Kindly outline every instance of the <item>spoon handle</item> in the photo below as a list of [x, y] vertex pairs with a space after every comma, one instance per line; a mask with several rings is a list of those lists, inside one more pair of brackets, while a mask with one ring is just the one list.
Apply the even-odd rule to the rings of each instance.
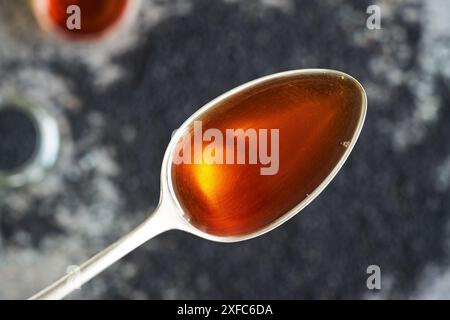
[[77, 289], [111, 265], [150, 239], [166, 231], [171, 229], [158, 207], [152, 215], [143, 223], [130, 232], [122, 238], [94, 256], [79, 267], [76, 272], [65, 275], [51, 285], [34, 295], [28, 300], [60, 300], [73, 291]]

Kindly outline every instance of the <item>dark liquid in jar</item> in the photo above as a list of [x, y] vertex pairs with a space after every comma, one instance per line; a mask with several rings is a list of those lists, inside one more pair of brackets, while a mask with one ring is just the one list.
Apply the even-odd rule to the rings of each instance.
[[[48, 5], [48, 15], [52, 23], [61, 31], [64, 36], [76, 39], [97, 36], [105, 32], [119, 22], [125, 12], [127, 6], [131, 0], [46, 0]], [[72, 5], [76, 5], [79, 6], [81, 14], [81, 28], [70, 30], [67, 26], [67, 20], [71, 14], [67, 12], [67, 8]]]

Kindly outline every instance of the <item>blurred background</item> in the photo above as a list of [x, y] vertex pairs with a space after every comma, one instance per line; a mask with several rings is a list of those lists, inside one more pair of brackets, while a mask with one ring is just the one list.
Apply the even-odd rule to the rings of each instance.
[[[157, 237], [114, 265], [69, 297], [79, 299], [329, 299], [450, 298], [450, 222], [449, 200], [450, 174], [450, 2], [443, 0], [368, 1], [226, 0], [144, 0], [130, 26], [119, 36], [97, 43], [73, 44], [41, 31], [27, 1], [0, 0], [0, 97], [20, 97], [48, 111], [58, 123], [61, 141], [59, 156], [54, 167], [40, 183], [13, 189], [5, 186], [0, 189], [0, 299], [27, 298], [66, 272], [67, 266], [79, 264], [142, 222], [158, 202], [160, 165], [172, 132], [199, 107], [227, 90], [258, 77], [285, 70], [305, 68], [332, 68], [352, 74], [367, 90], [369, 106], [366, 123], [359, 141], [344, 168], [324, 192], [299, 215], [269, 234], [243, 243], [223, 244], [209, 242], [181, 232], [171, 232]], [[0, 119], [0, 170], [14, 167], [28, 156], [36, 138], [25, 120]], [[381, 290], [367, 290], [367, 266], [374, 264], [381, 267]], [[367, 7], [373, 3], [381, 8], [381, 29], [366, 28]]]

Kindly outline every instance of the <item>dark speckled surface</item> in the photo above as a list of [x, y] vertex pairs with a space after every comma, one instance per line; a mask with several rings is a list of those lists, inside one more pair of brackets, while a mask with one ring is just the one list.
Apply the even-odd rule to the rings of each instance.
[[[251, 241], [234, 244], [213, 243], [179, 232], [163, 234], [123, 259], [72, 296], [81, 299], [137, 299], [208, 298], [289, 299], [450, 297], [448, 190], [450, 186], [450, 114], [449, 23], [443, 12], [449, 9], [446, 1], [382, 1], [382, 30], [366, 29], [366, 9], [371, 1], [218, 1], [144, 1], [134, 28], [110, 43], [75, 47], [48, 39], [37, 30], [24, 1], [0, 0], [0, 95], [20, 94], [52, 111], [59, 121], [63, 139], [61, 156], [54, 171], [39, 185], [17, 190], [0, 190], [0, 298], [25, 298], [63, 274], [69, 265], [78, 264], [138, 224], [157, 203], [159, 195], [159, 176], [163, 153], [173, 130], [202, 105], [225, 91], [254, 78], [284, 70], [316, 67], [338, 69], [360, 80], [368, 92], [369, 108], [366, 123], [359, 141], [344, 168], [323, 194], [299, 215], [273, 232]], [[372, 264], [380, 265], [382, 272], [382, 290], [373, 293], [366, 288], [366, 267]]]

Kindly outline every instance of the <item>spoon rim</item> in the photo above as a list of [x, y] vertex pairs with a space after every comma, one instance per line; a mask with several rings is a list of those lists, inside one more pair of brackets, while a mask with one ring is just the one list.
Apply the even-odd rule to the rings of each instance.
[[[161, 177], [161, 183], [162, 189], [160, 202], [167, 201], [164, 197], [165, 193], [169, 193], [172, 204], [178, 211], [179, 223], [176, 229], [182, 230], [206, 239], [218, 242], [237, 242], [251, 239], [262, 235], [278, 227], [298, 214], [316, 198], [329, 184], [341, 169], [348, 158], [358, 139], [365, 121], [367, 110], [367, 95], [364, 88], [358, 80], [351, 76], [341, 71], [330, 69], [324, 69], [314, 68], [312, 69], [300, 69], [285, 71], [261, 77], [238, 86], [220, 95], [203, 106], [186, 119], [173, 135], [166, 150], [163, 162]], [[238, 235], [222, 236], [209, 233], [190, 223], [187, 215], [180, 203], [175, 192], [172, 177], [172, 166], [168, 165], [173, 162], [174, 148], [188, 127], [203, 114], [224, 100], [238, 93], [265, 82], [272, 80], [304, 75], [317, 75], [315, 74], [332, 75], [343, 77], [353, 82], [359, 90], [362, 98], [360, 115], [354, 132], [349, 144], [341, 157], [334, 167], [323, 181], [302, 201], [269, 224], [259, 230], [251, 232], [247, 234]]]

